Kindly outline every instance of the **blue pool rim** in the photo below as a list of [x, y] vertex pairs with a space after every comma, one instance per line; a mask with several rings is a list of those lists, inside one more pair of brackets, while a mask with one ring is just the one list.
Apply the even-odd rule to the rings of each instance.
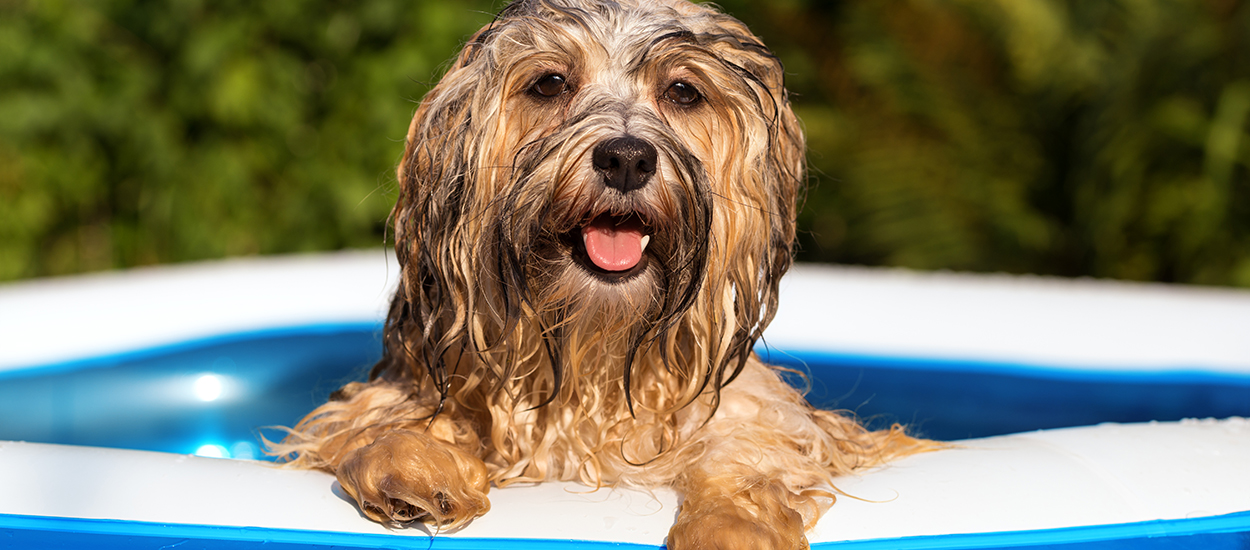
[[[769, 345], [764, 341], [756, 346], [756, 352], [767, 363], [804, 367], [809, 364], [837, 364], [905, 370], [937, 371], [970, 374], [994, 374], [1082, 382], [1104, 382], [1109, 381], [1158, 384], [1189, 384], [1200, 383], [1250, 387], [1250, 372], [1228, 372], [1196, 365], [1180, 365], [1142, 370], [1073, 365], [1055, 366], [1041, 363], [843, 352], [792, 347], [782, 349]], [[14, 377], [42, 376], [110, 366], [153, 357], [228, 343], [287, 336], [373, 332], [380, 336], [383, 326], [381, 321], [315, 323], [230, 332], [142, 348], [48, 363], [14, 367], [0, 371], [0, 381]]]
[[804, 367], [808, 365], [848, 365], [899, 370], [946, 372], [974, 375], [990, 374], [1074, 382], [1105, 382], [1167, 384], [1212, 384], [1250, 387], [1250, 372], [1230, 372], [1194, 365], [1178, 365], [1161, 368], [1139, 369], [1073, 365], [1056, 366], [1037, 362], [983, 360], [979, 359], [922, 357], [918, 356], [843, 352], [798, 348], [781, 349], [762, 343], [754, 349], [764, 363]]
[[[181, 543], [193, 542], [211, 548], [230, 548], [261, 542], [295, 549], [329, 547], [342, 548], [390, 548], [405, 547], [450, 550], [498, 549], [505, 550], [532, 550], [542, 548], [593, 550], [612, 548], [631, 550], [656, 550], [664, 546], [623, 542], [556, 539], [453, 537], [441, 536], [408, 536], [250, 527], [160, 523], [117, 520], [0, 514], [0, 530], [12, 540], [53, 544], [76, 537], [89, 537], [98, 549], [143, 547], [142, 541], [157, 543], [162, 539], [175, 539]], [[1069, 545], [1084, 548], [1110, 548], [1126, 542], [1135, 547], [1150, 547], [1150, 542], [1171, 544], [1168, 539], [1196, 536], [1223, 537], [1237, 547], [1250, 531], [1250, 511], [1217, 516], [1021, 531], [920, 536], [897, 538], [815, 543], [813, 549], [882, 550], [1023, 548], [1040, 545], [1059, 546]]]
[[18, 366], [0, 371], [0, 381], [10, 378], [33, 376], [46, 376], [112, 366], [180, 352], [239, 342], [282, 337], [350, 333], [377, 333], [380, 337], [383, 326], [382, 321], [360, 321], [356, 322], [338, 322], [314, 323], [229, 332], [140, 348], [41, 364]]
[[[166, 546], [168, 541], [192, 541], [207, 549], [252, 547], [261, 542], [277, 543], [279, 548], [390, 548], [403, 547], [460, 550], [491, 548], [526, 550], [541, 548], [650, 550], [662, 546], [601, 541], [511, 538], [428, 537], [145, 522], [0, 514], [0, 547], [58, 545], [69, 548], [89, 538], [92, 548], [121, 548]], [[904, 538], [818, 543], [812, 549], [830, 549], [1019, 548], [1046, 545], [1088, 550], [1158, 547], [1150, 543], [1187, 537], [1208, 537], [1201, 543], [1191, 543], [1187, 548], [1247, 548], [1250, 543], [1250, 510], [1222, 516], [1011, 532], [921, 536]], [[1047, 366], [1039, 364], [889, 356], [759, 346], [758, 350], [763, 360], [803, 369], [807, 365], [844, 364], [889, 369], [998, 374], [1076, 381], [1127, 381], [1157, 384], [1197, 382], [1250, 387], [1250, 373], [1226, 373], [1197, 368], [1138, 371]], [[289, 336], [352, 333], [379, 333], [381, 322], [345, 322], [308, 324], [234, 332], [127, 351], [0, 372], [0, 381], [10, 377], [51, 375], [112, 366], [131, 361], [234, 342]], [[1211, 547], [1211, 536], [1219, 543]]]

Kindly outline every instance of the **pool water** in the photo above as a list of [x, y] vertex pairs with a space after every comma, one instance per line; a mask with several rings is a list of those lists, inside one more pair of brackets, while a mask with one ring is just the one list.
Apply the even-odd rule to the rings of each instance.
[[[223, 336], [146, 350], [0, 373], [0, 440], [111, 447], [242, 458], [262, 458], [260, 434], [279, 439], [282, 432], [265, 427], [292, 425], [344, 383], [363, 379], [380, 354], [380, 326], [370, 323], [307, 326]], [[760, 348], [765, 359], [809, 374], [807, 381], [792, 375], [794, 384], [810, 386], [809, 399], [818, 406], [852, 411], [871, 425], [884, 427], [899, 421], [926, 437], [949, 440], [1109, 422], [1167, 421], [1188, 418], [1250, 416], [1250, 377], [1181, 372], [1133, 374], [1063, 370], [952, 361], [930, 361], [821, 353], [788, 353]]]
[[291, 426], [347, 381], [363, 379], [380, 354], [379, 329], [375, 324], [309, 327], [233, 335], [131, 353], [33, 369], [0, 373], [0, 439], [135, 449], [244, 458], [262, 458], [259, 435], [263, 432], [271, 439], [282, 437], [280, 431], [264, 429], [269, 426]]

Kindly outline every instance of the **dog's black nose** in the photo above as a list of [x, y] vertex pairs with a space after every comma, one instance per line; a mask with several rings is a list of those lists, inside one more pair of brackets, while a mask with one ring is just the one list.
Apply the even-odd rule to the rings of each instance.
[[624, 193], [644, 187], [656, 170], [657, 156], [657, 149], [645, 140], [630, 136], [602, 140], [594, 149], [592, 159], [594, 166], [603, 176], [605, 185]]

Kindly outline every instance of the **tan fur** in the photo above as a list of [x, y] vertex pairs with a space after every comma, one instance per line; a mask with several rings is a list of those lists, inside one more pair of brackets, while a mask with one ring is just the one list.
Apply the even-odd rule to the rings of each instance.
[[[781, 64], [740, 22], [708, 8], [674, 0], [522, 0], [509, 6], [465, 46], [456, 63], [423, 101], [412, 122], [399, 175], [402, 193], [394, 211], [396, 250], [404, 273], [387, 322], [383, 356], [367, 383], [350, 383], [271, 448], [294, 466], [330, 470], [372, 520], [400, 524], [419, 519], [458, 528], [489, 509], [488, 487], [547, 480], [576, 480], [591, 486], [675, 487], [686, 496], [668, 548], [802, 548], [805, 532], [834, 501], [833, 477], [932, 447], [895, 429], [873, 432], [839, 413], [815, 410], [750, 350], [775, 313], [778, 280], [790, 265], [796, 201], [804, 176], [803, 135], [787, 101]], [[569, 234], [604, 213], [642, 218], [652, 239], [643, 261], [627, 276], [604, 276], [578, 262]], [[659, 151], [654, 174], [644, 187], [625, 192], [608, 188], [590, 160], [596, 145], [618, 136], [640, 137]], [[553, 73], [567, 78], [566, 92], [550, 97], [534, 93], [536, 82]], [[677, 81], [698, 89], [699, 102], [681, 105], [669, 92]]]

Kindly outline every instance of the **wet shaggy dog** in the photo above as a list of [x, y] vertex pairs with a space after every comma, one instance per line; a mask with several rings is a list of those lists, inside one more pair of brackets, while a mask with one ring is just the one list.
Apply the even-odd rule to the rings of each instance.
[[872, 432], [842, 414], [814, 409], [751, 350], [775, 312], [779, 279], [792, 263], [796, 201], [805, 177], [804, 135], [789, 106], [781, 62], [742, 23], [713, 9], [679, 0], [517, 0], [469, 40], [452, 67], [421, 103], [408, 132], [393, 220], [402, 277], [385, 325], [383, 357], [366, 382], [348, 384], [299, 423], [274, 450], [295, 466], [331, 471], [368, 517], [388, 525], [424, 521], [455, 529], [489, 510], [489, 487], [547, 480], [576, 480], [590, 486], [673, 487], [684, 496], [668, 548], [805, 548], [805, 532], [834, 501], [833, 477], [926, 448], [897, 428]]

